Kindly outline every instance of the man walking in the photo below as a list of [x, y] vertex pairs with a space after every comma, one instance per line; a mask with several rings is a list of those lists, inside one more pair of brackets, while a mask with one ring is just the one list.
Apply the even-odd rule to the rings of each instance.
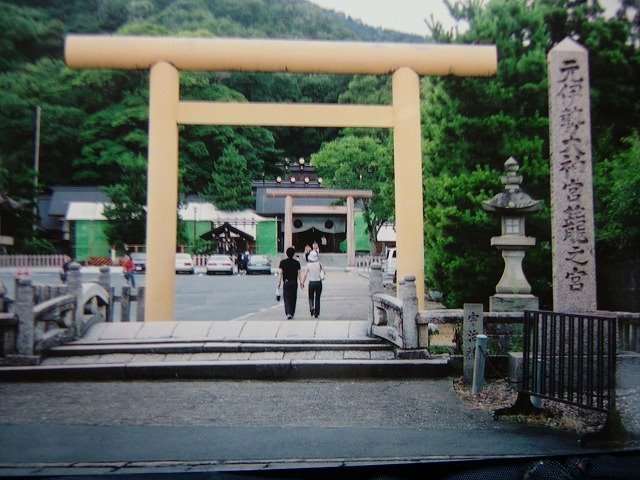
[[287, 319], [292, 319], [295, 313], [297, 298], [297, 290], [300, 277], [301, 266], [299, 262], [292, 257], [295, 255], [295, 248], [289, 247], [286, 251], [287, 258], [282, 260], [279, 265], [279, 271], [278, 288], [283, 287], [283, 298]]

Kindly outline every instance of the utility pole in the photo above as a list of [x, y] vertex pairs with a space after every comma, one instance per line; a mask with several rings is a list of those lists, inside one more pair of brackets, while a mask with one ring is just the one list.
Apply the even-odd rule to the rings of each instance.
[[34, 157], [34, 169], [35, 173], [34, 178], [34, 205], [33, 210], [34, 216], [33, 231], [33, 235], [35, 238], [37, 227], [38, 211], [37, 198], [39, 169], [40, 141], [41, 113], [41, 108], [38, 104], [36, 107], [35, 136]]

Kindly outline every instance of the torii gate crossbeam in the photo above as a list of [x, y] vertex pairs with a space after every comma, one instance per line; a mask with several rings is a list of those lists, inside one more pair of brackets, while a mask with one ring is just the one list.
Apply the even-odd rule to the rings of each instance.
[[[394, 171], [399, 280], [409, 273], [415, 274], [419, 306], [424, 304], [424, 258], [419, 75], [492, 76], [497, 70], [496, 46], [473, 45], [396, 44], [378, 43], [277, 40], [69, 35], [65, 41], [65, 60], [71, 68], [150, 69], [147, 249], [148, 256], [145, 303], [146, 318], [151, 321], [174, 320], [175, 282], [174, 259], [177, 235], [175, 212], [177, 205], [178, 125], [182, 123], [332, 127], [385, 127], [394, 129]], [[362, 74], [393, 74], [393, 101], [391, 106], [324, 105], [286, 105], [234, 103], [181, 102], [179, 98], [179, 70]]]

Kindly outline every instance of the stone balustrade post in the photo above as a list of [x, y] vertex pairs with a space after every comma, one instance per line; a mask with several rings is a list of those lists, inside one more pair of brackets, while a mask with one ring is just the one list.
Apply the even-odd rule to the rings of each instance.
[[106, 311], [106, 315], [105, 322], [113, 322], [114, 299], [113, 288], [111, 287], [111, 283], [110, 266], [101, 266], [98, 278], [98, 282], [108, 293], [109, 302]]
[[111, 284], [110, 279], [110, 267], [108, 266], [101, 266], [99, 270], [98, 283], [103, 287], [108, 290]]
[[72, 262], [68, 267], [67, 276], [67, 282], [69, 294], [73, 295], [75, 298], [75, 310], [73, 318], [74, 322], [75, 336], [78, 339], [81, 335], [81, 330], [83, 313], [81, 306], [79, 305], [82, 295], [81, 268], [80, 264], [76, 262]]
[[416, 320], [418, 313], [418, 303], [416, 283], [416, 277], [413, 275], [406, 275], [404, 278], [404, 285], [400, 291], [401, 294], [403, 314], [402, 330], [403, 340], [403, 348], [408, 349], [417, 349], [419, 345], [418, 338], [418, 329]]
[[[369, 292], [371, 297], [375, 294], [384, 292], [383, 279], [381, 269], [382, 267], [380, 263], [377, 262], [370, 265]], [[372, 300], [371, 302], [368, 316], [369, 324], [369, 329], [368, 334], [371, 335], [371, 326], [373, 325], [375, 318], [375, 307]]]
[[136, 301], [136, 322], [145, 322], [145, 310], [144, 306], [145, 288], [144, 286], [140, 286], [137, 288]]
[[15, 278], [15, 296], [14, 311], [18, 317], [18, 329], [16, 339], [16, 355], [20, 357], [32, 357], [34, 353], [35, 327], [34, 306], [34, 294], [31, 279], [25, 278]]
[[8, 298], [6, 296], [7, 292], [7, 288], [6, 287], [2, 281], [0, 281], [0, 313], [4, 313], [8, 311], [8, 306], [10, 302]]
[[131, 287], [127, 286], [122, 286], [121, 303], [121, 322], [130, 322], [131, 320], [130, 314], [131, 300]]

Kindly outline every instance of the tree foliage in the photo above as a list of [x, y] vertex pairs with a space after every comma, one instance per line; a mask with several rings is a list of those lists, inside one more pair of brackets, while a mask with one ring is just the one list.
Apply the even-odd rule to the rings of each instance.
[[363, 200], [363, 212], [371, 242], [373, 243], [382, 225], [393, 217], [394, 206], [393, 183], [393, 163], [390, 145], [381, 144], [377, 139], [370, 137], [346, 136], [324, 145], [317, 154], [312, 155], [311, 161], [327, 186], [339, 188], [364, 189], [369, 189], [373, 191], [373, 198], [369, 200]]
[[239, 209], [250, 208], [253, 204], [253, 198], [251, 194], [251, 185], [252, 177], [248, 176], [247, 159], [233, 146], [228, 146], [224, 150], [212, 170], [210, 183], [203, 193], [204, 197], [211, 200], [220, 210], [226, 211], [241, 210]]
[[[598, 164], [620, 150], [622, 136], [628, 136], [637, 123], [640, 94], [636, 80], [640, 64], [637, 47], [630, 40], [629, 23], [618, 19], [605, 19], [595, 2], [495, 0], [485, 1], [468, 0], [449, 3], [454, 18], [468, 22], [468, 30], [452, 37], [441, 29], [434, 29], [433, 33], [460, 43], [496, 43], [499, 56], [497, 76], [489, 79], [432, 79], [424, 82], [423, 131], [425, 142], [425, 190], [426, 282], [444, 291], [447, 305], [458, 306], [463, 299], [477, 298], [477, 285], [495, 285], [502, 268], [499, 264], [477, 265], [490, 260], [476, 258], [478, 249], [499, 260], [499, 253], [488, 248], [491, 236], [500, 233], [496, 223], [492, 229], [482, 222], [482, 214], [467, 215], [461, 206], [479, 191], [479, 172], [490, 172], [497, 179], [507, 158], [513, 156], [520, 162], [525, 188], [533, 197], [545, 200], [547, 208], [528, 220], [528, 234], [537, 237], [537, 245], [525, 257], [525, 270], [542, 305], [551, 305], [549, 177], [549, 158], [546, 56], [554, 44], [568, 35], [578, 39], [589, 49], [591, 72], [594, 161]], [[602, 184], [602, 200], [599, 204], [599, 212], [608, 212], [612, 196], [604, 192], [611, 185]], [[501, 188], [499, 184], [487, 185], [484, 198], [477, 196], [476, 202], [489, 198]], [[599, 213], [599, 228], [607, 231], [608, 215]], [[474, 231], [474, 245], [465, 241], [464, 232]], [[448, 192], [449, 205], [441, 205], [443, 191]], [[485, 304], [489, 295], [487, 290], [480, 297]], [[461, 278], [473, 278], [472, 284], [466, 284]], [[464, 188], [473, 189], [464, 196]], [[443, 182], [450, 186], [442, 190]]]
[[640, 251], [640, 134], [636, 133], [622, 141], [626, 148], [609, 158], [598, 163], [596, 175], [596, 199], [598, 203], [598, 224], [600, 228], [598, 236], [607, 251]]
[[104, 187], [104, 192], [110, 197], [112, 204], [105, 207], [103, 214], [109, 222], [105, 232], [110, 245], [120, 248], [127, 244], [145, 244], [146, 235], [146, 211], [144, 207], [146, 203], [146, 182], [147, 174], [145, 157], [138, 156], [121, 165], [122, 171], [121, 180], [117, 183]]

